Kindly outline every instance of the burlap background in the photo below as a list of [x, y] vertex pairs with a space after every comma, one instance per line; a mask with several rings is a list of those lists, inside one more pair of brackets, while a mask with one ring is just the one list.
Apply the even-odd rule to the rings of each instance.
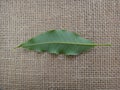
[[[120, 0], [0, 0], [0, 90], [120, 90]], [[56, 55], [45, 53], [38, 53], [22, 49], [22, 48], [14, 50], [13, 48], [24, 41], [28, 40], [28, 39], [41, 33], [53, 29], [66, 29], [70, 31], [73, 31], [84, 37], [94, 41], [98, 43], [110, 43], [113, 45], [110, 47], [97, 47], [83, 54], [76, 56], [72, 56]]]

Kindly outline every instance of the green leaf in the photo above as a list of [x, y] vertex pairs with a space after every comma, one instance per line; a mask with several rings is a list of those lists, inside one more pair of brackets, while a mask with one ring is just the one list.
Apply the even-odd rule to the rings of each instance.
[[18, 46], [18, 47], [22, 47], [27, 49], [29, 50], [33, 50], [39, 52], [43, 52], [45, 51], [51, 53], [58, 54], [73, 55], [77, 55], [94, 47], [95, 46], [111, 46], [108, 44], [103, 44], [105, 45], [101, 44], [103, 45], [99, 44], [96, 44], [93, 42], [89, 40], [83, 38], [78, 35], [78, 34], [64, 30], [50, 30], [52, 31], [48, 31], [37, 36], [25, 42]]

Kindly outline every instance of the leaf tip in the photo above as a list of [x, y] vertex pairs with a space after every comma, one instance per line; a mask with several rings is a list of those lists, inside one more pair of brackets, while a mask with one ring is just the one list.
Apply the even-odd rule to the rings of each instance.
[[22, 44], [19, 45], [14, 48], [18, 48], [22, 47]]

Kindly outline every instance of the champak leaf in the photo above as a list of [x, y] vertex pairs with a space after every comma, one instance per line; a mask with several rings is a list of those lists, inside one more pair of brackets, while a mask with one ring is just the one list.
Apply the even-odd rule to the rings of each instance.
[[73, 55], [77, 55], [90, 49], [96, 46], [110, 46], [110, 44], [96, 44], [90, 40], [80, 37], [78, 34], [64, 30], [52, 30], [48, 31], [37, 36], [19, 45], [18, 47], [21, 47], [29, 50], [33, 50], [39, 52], [46, 52], [44, 51], [51, 53], [58, 54]]

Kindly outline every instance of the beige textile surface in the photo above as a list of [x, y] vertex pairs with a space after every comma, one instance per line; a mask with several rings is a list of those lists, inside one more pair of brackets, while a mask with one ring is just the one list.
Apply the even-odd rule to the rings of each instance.
[[[0, 0], [0, 90], [120, 90], [120, 0]], [[110, 43], [113, 45], [110, 47], [97, 47], [87, 52], [77, 56], [56, 55], [45, 53], [38, 53], [22, 49], [22, 48], [14, 50], [13, 48], [24, 41], [28, 40], [28, 39], [41, 33], [52, 29], [67, 29], [68, 31], [72, 31], [77, 33], [83, 37], [87, 38], [95, 42], [100, 43]]]

